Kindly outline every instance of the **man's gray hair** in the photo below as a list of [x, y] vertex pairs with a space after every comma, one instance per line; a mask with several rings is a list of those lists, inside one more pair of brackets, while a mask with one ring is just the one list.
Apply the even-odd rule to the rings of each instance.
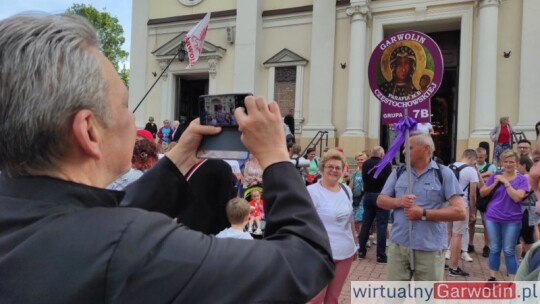
[[58, 161], [64, 157], [70, 148], [71, 125], [74, 114], [83, 109], [91, 110], [101, 124], [108, 126], [111, 120], [106, 99], [107, 85], [96, 53], [99, 47], [96, 31], [88, 21], [79, 16], [37, 14], [33, 13], [17, 15], [0, 21], [0, 121], [0, 136], [4, 143], [0, 147], [0, 170], [10, 176], [34, 175], [57, 168]]
[[370, 154], [371, 157], [383, 157], [384, 155], [384, 148], [380, 146], [374, 146], [371, 151]]
[[433, 155], [435, 151], [435, 145], [433, 140], [430, 134], [418, 131], [414, 131], [414, 132], [410, 134], [411, 139], [413, 136], [419, 145], [425, 145], [429, 146], [430, 152], [430, 157], [433, 157]]

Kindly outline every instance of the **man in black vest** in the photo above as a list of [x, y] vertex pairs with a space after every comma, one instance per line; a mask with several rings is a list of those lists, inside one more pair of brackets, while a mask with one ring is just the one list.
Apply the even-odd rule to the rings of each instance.
[[387, 225], [388, 223], [389, 211], [378, 207], [376, 202], [379, 194], [383, 188], [388, 176], [392, 173], [392, 168], [390, 162], [386, 165], [377, 178], [373, 176], [375, 169], [370, 173], [369, 171], [380, 162], [385, 153], [381, 146], [376, 146], [371, 150], [370, 157], [363, 165], [362, 170], [362, 176], [364, 184], [364, 190], [365, 192], [363, 201], [364, 205], [363, 223], [359, 237], [359, 256], [364, 259], [366, 255], [366, 244], [369, 237], [369, 231], [375, 217], [377, 222], [377, 263], [382, 264], [387, 264], [387, 256], [385, 251], [386, 247]]
[[184, 117], [179, 122], [178, 126], [176, 126], [174, 131], [173, 132], [172, 137], [172, 141], [174, 142], [178, 142], [182, 134], [185, 130], [187, 127], [187, 123]]
[[289, 127], [290, 131], [294, 138], [295, 129], [294, 110], [295, 109], [290, 109], [288, 113], [284, 118], [284, 123]]

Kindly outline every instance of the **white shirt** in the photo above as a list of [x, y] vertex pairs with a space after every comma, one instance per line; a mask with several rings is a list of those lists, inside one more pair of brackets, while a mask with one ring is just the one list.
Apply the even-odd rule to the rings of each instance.
[[[326, 189], [319, 182], [306, 187], [311, 197], [317, 212], [328, 234], [331, 247], [332, 255], [335, 260], [343, 260], [349, 258], [356, 253], [356, 249], [350, 223], [352, 216], [352, 200], [348, 198], [346, 193], [341, 188], [339, 192], [333, 192]], [[345, 187], [348, 193], [350, 198], [352, 198], [352, 193], [349, 187]]]
[[110, 190], [115, 190], [119, 191], [124, 189], [126, 186], [140, 178], [143, 174], [144, 172], [141, 170], [139, 170], [131, 168], [131, 169], [112, 183], [106, 187]]
[[223, 230], [216, 235], [217, 238], [229, 238], [244, 239], [248, 239], [253, 240], [253, 237], [249, 234], [251, 233], [241, 231], [234, 229], [230, 227]]
[[[464, 189], [471, 183], [478, 183], [479, 181], [478, 175], [474, 167], [469, 166], [462, 169], [459, 174], [459, 182], [461, 186], [462, 189]], [[463, 199], [466, 208], [469, 208], [469, 201], [470, 185], [468, 190], [464, 192]], [[454, 165], [459, 168], [461, 166], [465, 164], [466, 163], [459, 162], [455, 162]]]
[[223, 160], [228, 163], [231, 168], [233, 173], [236, 174], [240, 174], [241, 172], [239, 162], [236, 160], [225, 160], [227, 159]]
[[424, 133], [428, 133], [429, 135], [430, 130], [432, 127], [431, 123], [418, 123], [417, 126], [417, 130]]

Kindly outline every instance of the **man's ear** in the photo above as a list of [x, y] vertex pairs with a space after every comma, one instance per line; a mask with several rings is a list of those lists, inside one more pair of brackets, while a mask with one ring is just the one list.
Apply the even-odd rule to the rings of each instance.
[[84, 109], [77, 112], [74, 117], [72, 124], [72, 133], [79, 149], [92, 158], [98, 160], [102, 158], [102, 153], [100, 145], [102, 132], [102, 129], [93, 112], [86, 109]]

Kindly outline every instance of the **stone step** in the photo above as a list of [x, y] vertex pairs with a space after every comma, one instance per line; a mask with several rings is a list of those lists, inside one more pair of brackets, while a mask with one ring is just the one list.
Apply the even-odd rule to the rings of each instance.
[[484, 231], [484, 227], [482, 223], [482, 218], [479, 211], [478, 213], [477, 211], [477, 215], [475, 229], [475, 233], [483, 233]]
[[484, 228], [482, 224], [476, 224], [475, 227], [475, 233], [484, 233]]

